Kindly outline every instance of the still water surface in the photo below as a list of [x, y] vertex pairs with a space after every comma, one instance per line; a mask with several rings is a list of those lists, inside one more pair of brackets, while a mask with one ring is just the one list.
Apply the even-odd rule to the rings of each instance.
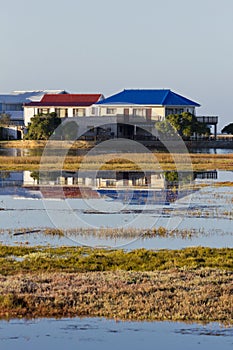
[[111, 320], [92, 318], [83, 319], [77, 318], [72, 319], [63, 319], [57, 320], [53, 319], [23, 320], [0, 321], [0, 346], [1, 350], [32, 350], [51, 349], [62, 350], [67, 349], [104, 350], [131, 349], [135, 350], [148, 349], [157, 349], [161, 350], [174, 349], [204, 350], [208, 349], [217, 350], [225, 350], [232, 349], [233, 343], [233, 328], [224, 328], [215, 323], [209, 324], [204, 326], [197, 324], [187, 324], [179, 322], [118, 322]]
[[[19, 157], [34, 156], [41, 156], [43, 152], [43, 148], [34, 149], [32, 148], [1, 148], [0, 146], [0, 156], [14, 156]], [[190, 149], [190, 153], [194, 153], [213, 154], [231, 154], [233, 153], [233, 149], [211, 148], [202, 149], [193, 148], [195, 149]], [[73, 156], [81, 156], [86, 154], [88, 150], [89, 149], [69, 149], [68, 151], [68, 155]], [[59, 152], [59, 149], [54, 149], [54, 155], [58, 156]], [[163, 152], [165, 151], [160, 151]]]
[[[232, 171], [207, 174], [202, 179], [202, 174], [197, 174], [193, 183], [209, 185], [194, 191], [180, 194], [175, 191], [177, 198], [168, 200], [167, 195], [170, 190], [164, 189], [152, 191], [148, 191], [152, 196], [145, 200], [140, 189], [125, 192], [127, 196], [123, 196], [125, 190], [112, 190], [108, 188], [102, 189], [98, 192], [98, 198], [92, 195], [93, 198], [65, 198], [67, 199], [43, 197], [40, 191], [23, 187], [24, 176], [20, 173], [13, 173], [2, 178], [0, 189], [0, 220], [2, 232], [0, 238], [1, 243], [14, 244], [25, 242], [29, 244], [76, 245], [123, 247], [127, 249], [133, 249], [142, 247], [156, 249], [164, 248], [177, 249], [197, 245], [216, 247], [232, 247], [233, 242], [232, 238], [233, 232], [232, 228], [233, 216], [233, 187], [227, 186], [216, 187], [212, 186], [215, 182], [232, 181]], [[39, 233], [26, 234], [18, 237], [6, 234], [6, 230], [15, 230], [26, 227], [30, 230], [48, 228], [58, 228], [66, 230], [81, 228], [122, 228], [126, 229], [131, 228], [149, 229], [162, 226], [168, 229], [193, 230], [197, 233], [191, 239], [173, 238], [152, 238], [142, 239], [141, 237], [131, 238], [126, 237], [111, 239], [100, 238], [91, 236], [71, 235], [62, 238], [45, 236]], [[155, 184], [161, 184], [161, 179], [156, 179]], [[9, 186], [9, 179], [15, 185]], [[143, 181], [139, 176], [135, 181]], [[210, 175], [215, 178], [205, 178]]]

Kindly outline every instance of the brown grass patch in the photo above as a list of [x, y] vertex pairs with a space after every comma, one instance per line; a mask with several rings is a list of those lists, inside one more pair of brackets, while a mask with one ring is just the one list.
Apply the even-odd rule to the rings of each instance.
[[63, 273], [19, 274], [15, 276], [0, 277], [0, 318], [25, 317], [73, 317], [78, 316], [103, 317], [127, 320], [162, 320], [208, 322], [216, 321], [229, 325], [233, 325], [233, 316], [232, 312], [233, 302], [233, 273], [223, 271], [206, 269], [192, 271], [180, 270], [149, 272], [130, 272], [118, 271], [114, 272], [70, 273]]
[[[85, 159], [84, 169], [89, 170], [97, 170], [101, 165], [101, 169], [106, 170], [138, 170], [139, 167], [145, 170], [183, 170], [194, 170], [199, 171], [220, 169], [218, 170], [233, 170], [233, 154], [220, 155], [198, 154], [189, 154], [185, 155], [181, 154], [155, 153], [149, 157], [148, 157], [143, 154], [132, 154], [111, 154], [113, 160], [109, 161], [109, 155], [86, 156]], [[60, 170], [61, 168], [65, 170], [76, 171], [85, 158], [81, 156], [66, 156], [63, 160], [63, 156], [54, 156], [54, 147], [50, 156], [48, 151], [42, 159], [43, 169], [48, 170]], [[40, 168], [41, 156], [10, 157], [6, 156], [0, 156], [0, 170], [37, 170]]]

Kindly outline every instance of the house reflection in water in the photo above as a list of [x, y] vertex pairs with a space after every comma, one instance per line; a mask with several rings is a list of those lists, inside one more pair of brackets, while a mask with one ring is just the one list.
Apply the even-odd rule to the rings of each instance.
[[40, 190], [44, 198], [108, 198], [130, 204], [168, 204], [192, 193], [195, 190], [191, 187], [196, 178], [217, 179], [217, 171], [192, 173], [186, 172], [178, 173], [174, 171], [164, 172], [154, 171], [99, 171], [71, 172], [67, 171], [43, 173], [24, 171], [24, 187], [33, 190]]

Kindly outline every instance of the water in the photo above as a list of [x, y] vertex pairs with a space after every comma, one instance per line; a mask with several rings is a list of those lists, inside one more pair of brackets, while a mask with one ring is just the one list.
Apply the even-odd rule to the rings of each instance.
[[0, 321], [0, 346], [1, 350], [32, 350], [51, 349], [62, 350], [67, 349], [103, 350], [132, 349], [136, 350], [147, 349], [158, 349], [162, 350], [173, 349], [187, 349], [192, 350], [201, 349], [223, 350], [232, 349], [233, 341], [233, 329], [222, 327], [215, 323], [209, 324], [204, 326], [199, 324], [187, 324], [179, 322], [124, 322], [95, 318], [73, 319], [63, 319], [57, 320], [53, 319], [23, 320]]
[[[0, 146], [0, 156], [18, 157], [35, 156], [41, 156], [43, 153], [44, 148], [1, 148]], [[86, 149], [71, 149], [67, 150], [67, 155], [74, 156], [81, 156], [86, 154], [88, 150]], [[59, 155], [60, 150], [59, 149], [55, 149], [49, 152], [51, 152], [51, 155]], [[63, 150], [60, 151], [63, 152]]]
[[[0, 156], [14, 156], [18, 157], [33, 156], [41, 156], [43, 152], [43, 148], [36, 148], [38, 149], [30, 148], [1, 148], [0, 146]], [[202, 149], [195, 148], [191, 149], [190, 148], [190, 153], [217, 154], [231, 154], [233, 153], [233, 149], [211, 148]], [[81, 156], [86, 154], [88, 150], [86, 149], [69, 149], [68, 151], [68, 155], [73, 156]], [[59, 149], [54, 149], [54, 155], [58, 155], [59, 153]], [[164, 152], [164, 149], [163, 151], [160, 152]]]
[[[232, 237], [233, 187], [229, 186], [213, 187], [214, 183], [232, 181], [232, 172], [197, 173], [190, 181], [197, 185], [209, 185], [190, 192], [175, 191], [176, 197], [168, 201], [164, 194], [168, 194], [163, 177], [157, 178], [150, 190], [160, 195], [159, 200], [150, 200], [145, 203], [139, 203], [142, 199], [139, 194], [141, 180], [144, 185], [145, 176], [137, 176], [137, 179], [128, 177], [127, 187], [130, 181], [140, 181], [136, 191], [129, 190], [125, 199], [122, 188], [115, 192], [111, 190], [106, 185], [102, 192], [92, 184], [91, 198], [85, 197], [76, 192], [76, 197], [59, 198], [60, 193], [56, 191], [56, 196], [43, 196], [37, 185], [38, 178], [31, 178], [29, 173], [22, 172], [0, 173], [0, 223], [2, 231], [0, 235], [0, 242], [4, 244], [54, 245], [52, 246], [85, 244], [93, 246], [105, 246], [122, 247], [128, 250], [141, 247], [158, 249], [163, 248], [176, 249], [188, 246], [232, 247]], [[204, 325], [194, 323], [190, 324], [179, 322], [126, 322], [94, 318], [67, 318], [63, 319], [48, 319], [0, 321], [0, 350], [54, 349], [58, 350], [69, 349], [102, 349], [159, 349], [163, 350], [170, 349], [213, 349], [232, 350], [233, 342], [233, 329], [223, 327], [216, 323]], [[150, 228], [162, 226], [169, 228], [188, 229], [194, 229], [197, 234], [192, 239], [174, 238], [153, 238], [143, 239], [139, 237], [132, 238], [110, 239], [95, 237], [70, 235], [66, 237], [54, 237], [46, 236], [39, 232], [29, 232], [48, 227], [58, 227], [66, 229], [81, 227], [95, 227], [99, 228], [104, 227], [115, 228], [120, 227], [129, 228]], [[61, 178], [45, 179], [54, 190], [59, 185], [73, 186], [74, 181], [78, 181], [74, 174], [69, 173], [67, 177], [62, 174]], [[30, 228], [27, 234], [16, 236], [6, 230], [18, 230], [22, 228]]]
[[[170, 230], [175, 228], [179, 230], [195, 230], [194, 236], [188, 239], [178, 237], [172, 238], [142, 238], [138, 236], [133, 237], [109, 238], [78, 235], [69, 233], [68, 237], [49, 237], [39, 233], [33, 233], [15, 237], [6, 233], [1, 234], [0, 239], [1, 243], [14, 244], [25, 243], [33, 245], [37, 244], [68, 245], [79, 245], [124, 247], [125, 249], [146, 248], [158, 249], [162, 248], [177, 249], [197, 245], [216, 247], [232, 247], [233, 193], [233, 187], [229, 186], [213, 187], [214, 182], [232, 181], [232, 172], [211, 172], [197, 173], [192, 181], [197, 185], [208, 184], [208, 186], [190, 192], [175, 190], [175, 197], [171, 197], [169, 201], [167, 196], [170, 190], [166, 186], [163, 178], [157, 176], [152, 184], [154, 188], [147, 190], [149, 196], [143, 196], [147, 193], [144, 187], [140, 191], [140, 186], [130, 187], [130, 181], [138, 181], [140, 185], [144, 178], [138, 174], [136, 179], [132, 171], [127, 177], [127, 189], [120, 188], [112, 189], [107, 186], [99, 190], [95, 188], [88, 192], [87, 198], [78, 192], [74, 194], [79, 198], [58, 198], [60, 189], [54, 198], [50, 198], [43, 190], [44, 198], [39, 190], [32, 190], [30, 186], [25, 188], [25, 184], [34, 184], [34, 179], [29, 179], [28, 172], [15, 172], [3, 175], [0, 184], [0, 213], [1, 231], [25, 228], [29, 230], [48, 228], [60, 228], [64, 230], [73, 230], [79, 228], [95, 228], [99, 229], [106, 227], [115, 229], [120, 228], [127, 229], [132, 228], [149, 229], [162, 226]], [[47, 179], [52, 189], [56, 189], [57, 177], [52, 176], [53, 181]], [[78, 179], [69, 175], [68, 181]], [[116, 180], [121, 183], [121, 173]], [[59, 178], [62, 183], [67, 180]], [[106, 181], [106, 176], [101, 179]], [[85, 179], [90, 181], [90, 177]]]
[[231, 154], [233, 153], [233, 149], [231, 148], [232, 149], [215, 148], [208, 148], [204, 149], [204, 148], [199, 149], [195, 148], [197, 149], [193, 148], [195, 149], [190, 149], [190, 153], [194, 153], [211, 154]]

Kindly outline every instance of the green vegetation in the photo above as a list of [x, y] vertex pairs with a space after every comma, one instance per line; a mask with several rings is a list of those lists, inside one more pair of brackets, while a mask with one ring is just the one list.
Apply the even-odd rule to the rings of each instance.
[[229, 325], [233, 324], [232, 310], [233, 296], [232, 292], [233, 278], [233, 249], [228, 248], [220, 249], [214, 249], [198, 247], [172, 251], [168, 250], [155, 251], [142, 249], [132, 251], [95, 249], [84, 247], [62, 247], [58, 248], [44, 247], [2, 246], [0, 248], [0, 318], [33, 317], [75, 317], [79, 316], [98, 317], [104, 317], [128, 320], [170, 320], [208, 322], [216, 321]]
[[233, 134], [233, 123], [231, 123], [227, 125], [221, 130], [221, 133]]
[[119, 271], [76, 273], [54, 272], [38, 273], [25, 273], [14, 276], [0, 277], [0, 318], [11, 318], [24, 317], [28, 318], [43, 317], [103, 317], [127, 320], [158, 320], [202, 322], [219, 322], [228, 326], [233, 324], [232, 304], [233, 300], [232, 292], [233, 274], [229, 272], [211, 269], [183, 270], [175, 270], [169, 271], [142, 272], [130, 271]]
[[156, 128], [160, 131], [161, 135], [172, 136], [174, 136], [176, 131], [183, 139], [188, 139], [195, 134], [207, 136], [209, 136], [210, 132], [210, 130], [204, 123], [198, 122], [197, 118], [192, 114], [187, 112], [184, 112], [180, 114], [172, 114], [167, 116], [165, 121], [160, 122], [156, 123]]
[[[9, 275], [31, 271], [36, 271], [40, 272], [47, 271], [60, 272], [58, 271], [75, 272], [102, 271], [114, 271], [119, 270], [132, 271], [146, 271], [167, 270], [176, 268], [181, 269], [215, 268], [233, 271], [233, 249], [229, 248], [215, 249], [198, 247], [179, 250], [162, 250], [156, 251], [141, 249], [128, 252], [121, 250], [113, 250], [95, 249], [83, 247], [62, 247], [58, 248], [38, 247], [22, 247], [0, 246], [0, 274], [5, 275]], [[14, 259], [19, 256], [22, 259]]]
[[47, 140], [52, 135], [54, 131], [61, 123], [61, 118], [57, 117], [56, 113], [50, 113], [48, 114], [36, 115], [32, 118], [30, 123], [28, 126], [28, 131], [26, 135], [25, 136], [26, 139], [37, 140]]
[[10, 115], [5, 113], [1, 113], [3, 114], [0, 114], [0, 140], [4, 139], [3, 138], [4, 131], [3, 133], [3, 131], [4, 127], [9, 125], [10, 123]]
[[10, 115], [6, 113], [2, 113], [1, 115], [0, 113], [0, 126], [5, 126], [10, 124]]

